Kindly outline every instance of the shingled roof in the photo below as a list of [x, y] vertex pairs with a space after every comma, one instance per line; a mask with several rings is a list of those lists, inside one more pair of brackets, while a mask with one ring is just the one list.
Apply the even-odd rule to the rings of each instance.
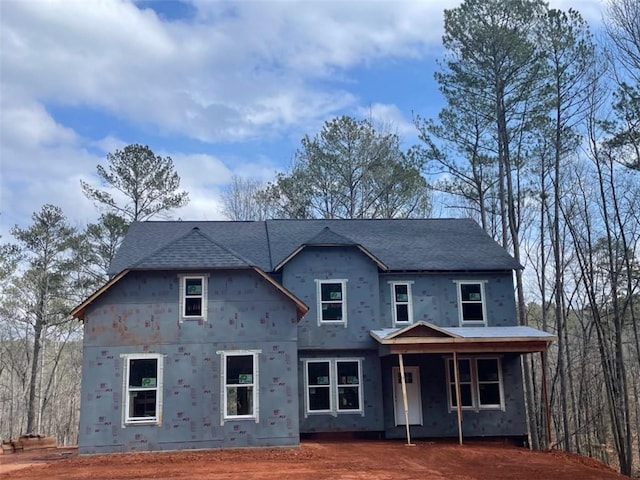
[[472, 219], [407, 219], [363, 220], [273, 220], [250, 222], [212, 221], [157, 221], [135, 222], [131, 225], [120, 249], [112, 262], [109, 274], [114, 275], [126, 269], [179, 268], [255, 266], [266, 272], [271, 272], [302, 246], [327, 245], [357, 246], [369, 252], [391, 271], [501, 271], [522, 268], [507, 252], [484, 232]]
[[183, 236], [170, 242], [131, 267], [135, 269], [143, 269], [148, 268], [153, 269], [164, 268], [168, 269], [183, 268], [213, 268], [222, 266], [227, 267], [248, 267], [252, 265], [249, 261], [236, 254], [230, 249], [224, 247], [202, 233], [197, 225]]

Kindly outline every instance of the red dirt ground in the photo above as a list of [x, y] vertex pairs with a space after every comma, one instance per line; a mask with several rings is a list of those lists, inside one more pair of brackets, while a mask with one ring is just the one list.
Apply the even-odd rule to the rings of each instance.
[[61, 448], [20, 452], [0, 456], [0, 479], [7, 480], [31, 479], [60, 480], [88, 479], [95, 480], [133, 479], [142, 480], [150, 479], [249, 480], [265, 479], [360, 480], [404, 479], [411, 480], [618, 480], [626, 478], [594, 460], [557, 451], [535, 452], [501, 443], [470, 443], [460, 446], [454, 443], [418, 441], [414, 447], [395, 441], [355, 441], [303, 441], [299, 448], [222, 450], [77, 456], [75, 450]]

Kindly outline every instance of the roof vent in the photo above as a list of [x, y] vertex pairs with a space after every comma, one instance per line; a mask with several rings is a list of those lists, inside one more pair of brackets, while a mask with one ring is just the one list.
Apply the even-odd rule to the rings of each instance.
[[199, 227], [197, 226], [196, 226], [192, 228], [192, 231], [199, 231]]

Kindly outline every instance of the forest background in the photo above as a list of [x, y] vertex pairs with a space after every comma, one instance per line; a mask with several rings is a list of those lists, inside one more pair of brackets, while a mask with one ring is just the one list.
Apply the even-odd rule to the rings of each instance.
[[[639, 474], [640, 444], [640, 306], [640, 22], [640, 5], [634, 0], [610, 0], [607, 5], [604, 34], [596, 40], [577, 10], [557, 11], [535, 0], [469, 0], [445, 12], [444, 51], [435, 76], [447, 105], [433, 118], [413, 117], [421, 142], [405, 150], [392, 126], [346, 116], [329, 119], [318, 133], [304, 136], [290, 166], [267, 185], [250, 177], [235, 177], [223, 196], [223, 215], [232, 220], [257, 220], [267, 218], [409, 218], [439, 215], [472, 217], [526, 268], [515, 273], [519, 324], [534, 326], [558, 335], [545, 360], [552, 419], [552, 438], [546, 439], [540, 378], [543, 366], [537, 358], [527, 358], [523, 365], [532, 447], [552, 446], [598, 458], [628, 475]], [[69, 311], [105, 282], [108, 266], [131, 221], [176, 217], [189, 200], [171, 158], [156, 155], [148, 146], [133, 144], [108, 154], [105, 165], [98, 165], [99, 186], [81, 182], [77, 187], [96, 204], [99, 220], [83, 227], [72, 226], [59, 206], [44, 204], [26, 227], [15, 226], [0, 246], [0, 437], [10, 439], [27, 432], [54, 435], [62, 445], [77, 442], [82, 325], [69, 317]]]

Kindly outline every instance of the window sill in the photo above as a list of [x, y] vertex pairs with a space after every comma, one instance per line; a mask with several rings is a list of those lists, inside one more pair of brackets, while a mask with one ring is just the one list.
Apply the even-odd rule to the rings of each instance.
[[[482, 407], [462, 407], [462, 412], [472, 412], [479, 413], [485, 411], [506, 411], [505, 407], [499, 406], [484, 406]], [[456, 407], [451, 407], [450, 405], [449, 409], [449, 413], [456, 413], [457, 411]]]
[[158, 425], [161, 423], [156, 419], [151, 420], [125, 420], [124, 425], [128, 427], [129, 426], [139, 426], [137, 425], [145, 426], [154, 425]]
[[305, 414], [306, 416], [327, 415], [335, 416], [340, 415], [346, 415], [350, 414], [364, 416], [364, 410], [339, 410], [337, 411], [325, 410], [322, 411], [306, 411]]

